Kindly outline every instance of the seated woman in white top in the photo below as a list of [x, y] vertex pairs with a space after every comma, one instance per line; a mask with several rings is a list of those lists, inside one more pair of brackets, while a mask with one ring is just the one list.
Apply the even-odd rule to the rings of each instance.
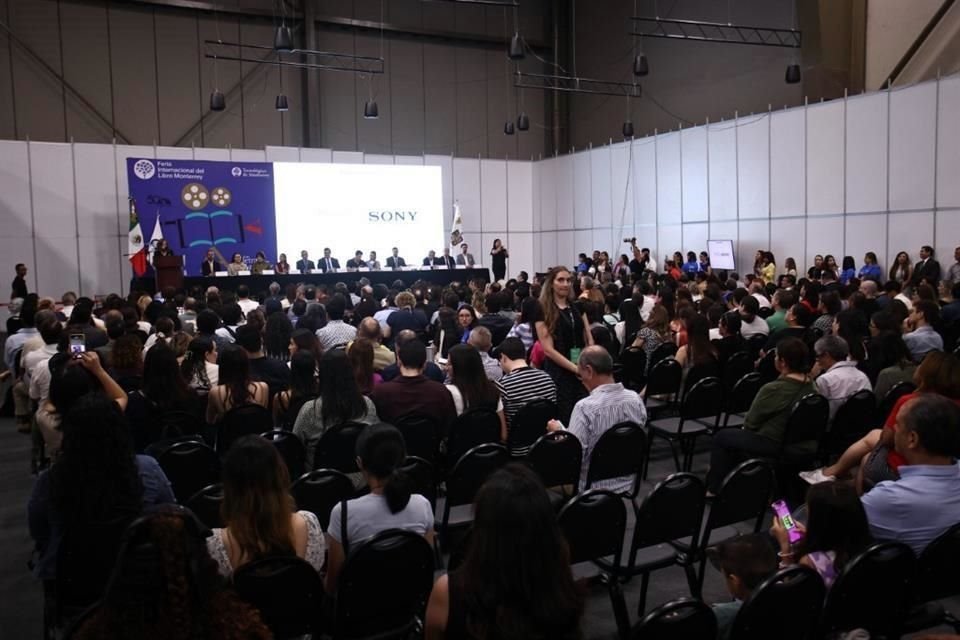
[[497, 387], [486, 375], [480, 354], [472, 345], [458, 345], [451, 348], [448, 354], [447, 373], [452, 383], [445, 385], [453, 399], [457, 415], [463, 414], [466, 410], [483, 408], [497, 412], [501, 422], [501, 440], [506, 440], [506, 424], [502, 401]]
[[370, 490], [369, 494], [346, 502], [346, 523], [342, 522], [342, 504], [335, 505], [332, 510], [327, 534], [328, 552], [328, 564], [325, 585], [326, 591], [331, 594], [336, 591], [338, 578], [346, 555], [345, 548], [352, 549], [381, 532], [390, 529], [402, 529], [422, 535], [432, 545], [434, 517], [430, 502], [420, 494], [412, 494], [409, 477], [398, 469], [407, 456], [402, 435], [395, 427], [379, 422], [364, 429], [357, 440], [356, 448], [358, 465], [366, 480]]
[[248, 357], [243, 349], [232, 345], [221, 351], [218, 386], [211, 388], [208, 397], [206, 420], [209, 424], [216, 424], [230, 408], [247, 404], [258, 404], [267, 408], [269, 396], [268, 386], [265, 382], [253, 381], [250, 376]]
[[208, 392], [219, 384], [219, 368], [217, 364], [217, 352], [216, 343], [210, 336], [197, 336], [190, 343], [181, 363], [181, 372], [184, 378], [192, 389]]
[[211, 557], [217, 562], [222, 575], [229, 576], [243, 564], [269, 556], [295, 555], [305, 560], [320, 573], [324, 563], [326, 545], [321, 526], [313, 512], [295, 511], [295, 503], [288, 491], [290, 480], [286, 466], [275, 447], [267, 440], [255, 435], [239, 438], [231, 447], [224, 460], [222, 474], [224, 497], [222, 512], [226, 526], [222, 529], [214, 529], [206, 543]]

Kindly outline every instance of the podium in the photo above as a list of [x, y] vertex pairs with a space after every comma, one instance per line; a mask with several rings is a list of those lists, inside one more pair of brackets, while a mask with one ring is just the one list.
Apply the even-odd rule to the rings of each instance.
[[154, 266], [156, 277], [156, 286], [158, 293], [167, 287], [172, 287], [177, 290], [182, 290], [184, 278], [183, 271], [183, 256], [156, 256]]

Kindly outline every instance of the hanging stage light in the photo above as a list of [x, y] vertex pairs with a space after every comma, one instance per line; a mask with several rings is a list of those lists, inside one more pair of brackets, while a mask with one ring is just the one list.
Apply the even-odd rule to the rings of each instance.
[[525, 131], [529, 130], [530, 124], [528, 115], [524, 112], [521, 112], [518, 117], [517, 124], [517, 129], [520, 131]]
[[211, 94], [210, 99], [210, 110], [216, 112], [225, 110], [225, 96], [219, 89], [215, 89]]
[[291, 28], [283, 24], [278, 26], [275, 33], [274, 46], [274, 50], [280, 52], [289, 52], [293, 50], [293, 40]]
[[624, 138], [634, 138], [634, 126], [631, 120], [627, 120], [623, 123], [622, 132]]
[[276, 98], [275, 105], [275, 109], [280, 112], [285, 112], [289, 110], [288, 101], [287, 96], [283, 94], [279, 94]]
[[379, 113], [377, 102], [374, 100], [370, 100], [365, 103], [364, 112], [364, 119], [378, 119]]
[[524, 42], [518, 32], [512, 36], [509, 47], [508, 56], [511, 60], [521, 60], [525, 58]]
[[788, 66], [785, 73], [785, 82], [788, 84], [796, 84], [801, 82], [802, 76], [799, 64], [793, 63]]
[[633, 71], [634, 75], [641, 77], [649, 75], [649, 66], [646, 54], [640, 53], [635, 56], [633, 67]]
[[504, 134], [509, 136], [510, 135], [514, 135], [515, 131], [515, 127], [513, 121], [506, 121], [504, 125]]

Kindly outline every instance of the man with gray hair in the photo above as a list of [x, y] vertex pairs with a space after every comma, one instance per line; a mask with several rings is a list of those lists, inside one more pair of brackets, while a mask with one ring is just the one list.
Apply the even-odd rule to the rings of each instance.
[[489, 352], [492, 347], [492, 336], [490, 330], [482, 326], [477, 326], [471, 332], [468, 339], [468, 343], [476, 349], [480, 354], [486, 376], [490, 381], [495, 382], [499, 381], [503, 377], [503, 372], [498, 361], [490, 356]]
[[[625, 388], [613, 378], [613, 360], [605, 348], [593, 345], [583, 350], [577, 364], [580, 378], [589, 395], [576, 403], [573, 409], [568, 430], [580, 440], [583, 450], [579, 489], [584, 490], [592, 452], [600, 437], [613, 426], [622, 422], [633, 422], [644, 427], [647, 417], [645, 407], [638, 394]], [[595, 482], [593, 487], [620, 492], [630, 491], [633, 481], [631, 475]], [[566, 428], [558, 420], [551, 420], [548, 424], [548, 430], [554, 431]]]
[[849, 359], [849, 346], [843, 338], [833, 335], [821, 337], [814, 345], [814, 352], [816, 363], [822, 373], [815, 381], [818, 392], [829, 401], [830, 419], [832, 421], [839, 407], [856, 393], [862, 390], [873, 391], [868, 376], [857, 368], [857, 363]]

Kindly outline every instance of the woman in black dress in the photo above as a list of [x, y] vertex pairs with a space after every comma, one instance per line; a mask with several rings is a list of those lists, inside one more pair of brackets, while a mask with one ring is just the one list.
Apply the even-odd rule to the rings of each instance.
[[535, 324], [537, 335], [545, 354], [544, 369], [551, 377], [557, 386], [558, 408], [558, 419], [568, 425], [573, 408], [577, 401], [586, 396], [586, 391], [579, 379], [577, 361], [583, 348], [593, 344], [587, 317], [573, 305], [572, 273], [565, 267], [559, 266], [551, 269], [546, 276], [541, 292], [539, 315]]
[[494, 276], [494, 281], [501, 281], [505, 279], [506, 271], [506, 260], [509, 256], [507, 249], [503, 245], [499, 238], [494, 240], [493, 246], [490, 254], [492, 257], [492, 268]]
[[175, 255], [168, 242], [165, 238], [159, 240], [155, 248], [155, 251], [153, 256], [154, 266], [156, 269], [156, 259], [160, 257], [167, 257]]

